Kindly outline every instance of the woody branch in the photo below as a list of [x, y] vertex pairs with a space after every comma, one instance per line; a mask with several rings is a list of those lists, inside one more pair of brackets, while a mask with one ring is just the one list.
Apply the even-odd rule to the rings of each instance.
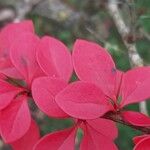
[[125, 125], [134, 129], [142, 132], [146, 134], [150, 134], [150, 127], [145, 127], [133, 125], [130, 123], [126, 121], [125, 121], [120, 112], [109, 112], [105, 114], [102, 118], [108, 119], [113, 121], [117, 123], [119, 123]]

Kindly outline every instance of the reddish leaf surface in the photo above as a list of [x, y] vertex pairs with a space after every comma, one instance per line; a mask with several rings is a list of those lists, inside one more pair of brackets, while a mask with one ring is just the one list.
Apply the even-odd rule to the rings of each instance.
[[115, 96], [115, 99], [113, 99], [115, 103], [117, 102], [118, 98], [119, 95], [120, 97], [119, 93], [120, 95], [120, 91], [122, 80], [122, 78], [124, 74], [124, 72], [117, 70], [116, 80], [115, 87], [115, 94], [114, 92]]
[[97, 85], [103, 90], [106, 95], [112, 98], [114, 98], [114, 93], [116, 78], [116, 70], [115, 65], [111, 57], [107, 51], [103, 48], [97, 44], [83, 40], [77, 40], [74, 45], [73, 52], [73, 62], [75, 70], [75, 71], [80, 79], [81, 80], [91, 82]]
[[55, 96], [63, 89], [67, 86], [67, 83], [63, 80], [55, 78], [47, 77], [41, 77], [39, 78], [34, 80], [33, 84], [32, 85], [32, 94], [35, 101], [35, 102], [40, 109], [48, 115], [52, 117], [66, 117], [68, 116], [57, 104], [55, 100]]
[[139, 67], [128, 71], [124, 74], [123, 79], [121, 90], [122, 100], [121, 105], [124, 106], [133, 103], [140, 102], [150, 97], [150, 91], [149, 93], [150, 85], [150, 67]]
[[32, 119], [30, 127], [24, 136], [22, 137], [18, 140], [12, 143], [9, 144], [12, 146], [13, 150], [33, 150], [34, 145], [36, 144], [39, 139], [40, 135], [38, 125], [37, 127], [36, 121], [35, 123]]
[[48, 76], [55, 77], [59, 77], [67, 81], [70, 79], [72, 72], [73, 69], [72, 66], [71, 56], [67, 47], [60, 41], [52, 37], [50, 37], [46, 36], [42, 38], [38, 47], [37, 57], [39, 64], [43, 70]]
[[13, 65], [11, 62], [11, 65], [8, 67], [6, 67], [0, 71], [1, 72], [6, 75], [13, 78], [19, 79], [23, 79], [23, 77], [19, 72]]
[[80, 119], [93, 119], [97, 118], [101, 116], [105, 113], [110, 110], [110, 105], [109, 107], [108, 102], [103, 93], [100, 89], [93, 84], [85, 82], [80, 81], [72, 83], [69, 85], [56, 96], [56, 101], [62, 110], [71, 116]]
[[31, 120], [31, 118], [29, 110], [27, 103], [26, 97], [20, 96], [12, 102], [11, 101], [11, 105], [10, 105], [1, 111], [0, 116], [0, 121], [1, 119], [0, 125], [0, 129], [1, 135], [5, 142], [8, 143], [12, 142], [19, 139], [20, 138], [26, 133], [30, 126]]
[[[80, 80], [82, 80], [90, 82], [95, 84], [100, 87], [107, 96], [116, 103], [116, 102], [120, 97], [121, 99], [121, 104], [120, 104], [119, 108], [129, 104], [132, 103], [140, 102], [150, 97], [149, 88], [150, 90], [150, 78], [149, 80], [150, 72], [150, 67], [139, 67], [126, 72], [127, 73], [123, 73], [117, 70], [116, 71], [115, 65], [111, 57], [107, 51], [103, 48], [97, 44], [83, 40], [77, 40], [74, 45], [73, 54], [73, 64], [76, 72]], [[120, 103], [120, 102], [117, 101], [117, 103]]]
[[23, 90], [24, 89], [18, 88], [20, 87], [15, 87], [7, 82], [1, 79], [0, 80], [0, 110], [3, 109], [8, 106], [17, 94]]
[[41, 75], [42, 73], [41, 69], [40, 69], [36, 60], [36, 48], [39, 41], [39, 38], [35, 35], [31, 33], [24, 33], [26, 34], [22, 34], [19, 39], [16, 39], [11, 48], [10, 54], [12, 62], [14, 65], [22, 75], [28, 84], [29, 85], [30, 85], [33, 79]]
[[139, 141], [141, 142], [138, 142], [134, 148], [134, 150], [149, 150], [150, 148], [150, 136], [143, 139]]
[[118, 149], [115, 144], [114, 144], [112, 140], [111, 140], [106, 136], [98, 132], [90, 126], [87, 125], [84, 129], [84, 136], [80, 146], [80, 150], [92, 150], [90, 149], [99, 150], [101, 149], [106, 150], [116, 150]]
[[68, 129], [67, 129], [60, 131], [55, 132], [47, 135], [42, 138], [35, 146], [33, 150], [48, 150], [49, 148], [53, 150], [75, 150], [74, 145], [75, 147], [75, 140], [76, 132], [76, 128], [70, 128]]
[[32, 21], [27, 20], [19, 23], [13, 23], [8, 25], [1, 30], [0, 35], [0, 72], [1, 72], [9, 76], [17, 78], [22, 78], [22, 77], [19, 73], [13, 66], [10, 59], [9, 54], [10, 48], [14, 40], [14, 37], [17, 38], [23, 33], [28, 32], [34, 32], [34, 29]]
[[150, 126], [150, 117], [147, 116], [141, 113], [132, 111], [126, 111], [122, 112], [122, 115], [124, 119], [125, 120], [133, 125], [140, 126]]
[[88, 125], [90, 126], [95, 130], [101, 134], [106, 136], [109, 139], [113, 140], [117, 138], [118, 134], [118, 130], [115, 123], [113, 121], [106, 119], [99, 118], [97, 119], [91, 120], [87, 120]]
[[147, 137], [149, 137], [149, 135], [140, 135], [142, 136], [137, 136], [133, 138], [134, 144], [136, 144], [142, 140]]

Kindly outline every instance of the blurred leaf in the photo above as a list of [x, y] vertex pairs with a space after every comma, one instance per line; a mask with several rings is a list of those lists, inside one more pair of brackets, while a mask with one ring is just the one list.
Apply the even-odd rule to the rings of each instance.
[[144, 39], [142, 40], [138, 40], [136, 43], [137, 49], [139, 53], [144, 60], [145, 62], [150, 63], [150, 50], [149, 41]]

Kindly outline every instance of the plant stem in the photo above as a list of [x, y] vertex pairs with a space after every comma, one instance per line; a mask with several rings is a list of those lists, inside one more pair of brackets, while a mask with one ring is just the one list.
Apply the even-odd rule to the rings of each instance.
[[114, 122], [122, 124], [132, 128], [140, 131], [146, 134], [150, 134], [150, 125], [149, 127], [137, 126], [133, 125], [130, 123], [124, 120], [120, 113], [114, 112], [109, 112], [105, 114], [102, 118], [108, 119], [114, 121]]

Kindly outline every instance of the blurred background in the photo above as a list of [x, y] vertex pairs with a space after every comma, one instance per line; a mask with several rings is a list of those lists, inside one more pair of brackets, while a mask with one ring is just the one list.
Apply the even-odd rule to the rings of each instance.
[[[150, 0], [81, 0], [15, 0], [0, 0], [0, 29], [4, 26], [10, 22], [19, 21], [25, 19], [32, 19], [34, 23], [36, 32], [39, 36], [50, 35], [60, 39], [62, 41], [71, 49], [74, 42], [77, 38], [81, 38], [91, 40], [96, 42], [107, 48], [112, 55], [117, 66], [121, 70], [125, 71], [131, 68], [128, 49], [127, 45], [135, 46], [138, 53], [142, 59], [145, 66], [150, 64]], [[45, 135], [44, 134], [71, 126], [72, 122], [69, 120], [60, 120], [49, 118], [40, 112], [36, 114], [41, 128], [41, 134]], [[119, 137], [117, 138], [116, 143], [120, 150], [132, 150], [133, 148], [132, 137], [141, 133], [128, 127], [118, 124], [119, 130]], [[110, 7], [109, 6], [110, 3], [117, 7], [118, 12], [125, 24], [122, 30], [124, 30], [127, 26], [128, 34], [122, 34], [115, 21]], [[0, 143], [0, 150], [10, 150], [9, 146], [4, 145], [2, 141]], [[133, 105], [127, 108], [131, 109], [139, 110], [139, 105]], [[146, 105], [150, 113], [150, 103]], [[79, 139], [82, 135], [81, 132], [78, 133]], [[75, 76], [71, 79], [74, 80]]]

